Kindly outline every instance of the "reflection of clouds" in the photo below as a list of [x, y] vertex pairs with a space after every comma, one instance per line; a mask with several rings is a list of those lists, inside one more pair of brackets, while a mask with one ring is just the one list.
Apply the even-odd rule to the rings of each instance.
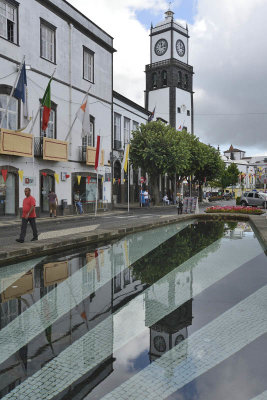
[[127, 344], [122, 350], [122, 356], [117, 358], [118, 366], [121, 368], [123, 368], [127, 370], [127, 372], [133, 372], [137, 370], [135, 363], [136, 359], [140, 357], [143, 352], [147, 351], [148, 354], [149, 348], [149, 339], [148, 328], [143, 335], [136, 338]]

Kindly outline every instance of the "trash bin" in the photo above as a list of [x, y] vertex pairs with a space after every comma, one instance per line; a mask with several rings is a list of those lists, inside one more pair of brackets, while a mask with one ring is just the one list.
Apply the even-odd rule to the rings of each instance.
[[68, 204], [66, 199], [62, 199], [61, 202], [62, 210], [64, 211], [67, 206], [67, 204]]

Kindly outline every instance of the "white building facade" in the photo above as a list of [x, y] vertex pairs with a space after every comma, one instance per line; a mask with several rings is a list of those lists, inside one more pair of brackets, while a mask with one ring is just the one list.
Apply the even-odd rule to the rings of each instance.
[[[24, 196], [24, 188], [29, 185], [36, 200], [38, 212], [48, 212], [48, 202], [47, 195], [49, 190], [55, 190], [60, 204], [65, 199], [65, 213], [73, 212], [73, 197], [76, 190], [83, 194], [85, 208], [94, 203], [97, 189], [99, 201], [111, 203], [111, 174], [110, 155], [112, 148], [112, 117], [113, 63], [113, 38], [74, 8], [64, 0], [43, 1], [37, 0], [29, 0], [19, 3], [14, 0], [0, 0], [0, 121], [1, 125], [0, 170], [0, 215], [17, 215], [21, 207]], [[33, 119], [25, 129], [19, 132], [28, 122], [24, 119], [22, 102], [12, 97], [6, 116], [7, 103], [18, 72], [18, 68], [24, 56], [26, 65], [29, 115], [35, 117], [51, 75], [55, 73], [51, 85], [51, 110], [49, 123], [45, 133], [41, 129], [41, 111], [32, 130]], [[72, 127], [75, 116], [85, 98], [88, 89], [89, 95], [90, 131], [82, 138], [82, 123], [78, 119]], [[94, 159], [97, 134], [102, 136], [102, 150], [100, 159], [99, 178], [97, 183], [94, 167]], [[25, 133], [32, 134], [33, 138]]]

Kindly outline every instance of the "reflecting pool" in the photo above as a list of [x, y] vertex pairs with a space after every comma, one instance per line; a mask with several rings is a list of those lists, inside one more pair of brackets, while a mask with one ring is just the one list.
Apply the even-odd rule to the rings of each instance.
[[104, 246], [83, 248], [79, 251], [44, 257], [0, 268], [0, 399], [71, 399], [121, 399], [234, 400], [267, 399], [266, 359], [267, 337], [267, 268], [266, 257], [250, 226], [245, 223], [227, 222], [197, 222], [193, 220], [134, 234]]

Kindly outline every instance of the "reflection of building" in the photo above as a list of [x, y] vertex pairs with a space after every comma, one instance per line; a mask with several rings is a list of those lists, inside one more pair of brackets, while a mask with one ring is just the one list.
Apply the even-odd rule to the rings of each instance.
[[[192, 324], [192, 300], [189, 300], [170, 314], [163, 318], [152, 326], [150, 328], [150, 352], [149, 354], [151, 362], [158, 358], [188, 337], [188, 332], [187, 327]], [[186, 353], [183, 355], [186, 356]]]

